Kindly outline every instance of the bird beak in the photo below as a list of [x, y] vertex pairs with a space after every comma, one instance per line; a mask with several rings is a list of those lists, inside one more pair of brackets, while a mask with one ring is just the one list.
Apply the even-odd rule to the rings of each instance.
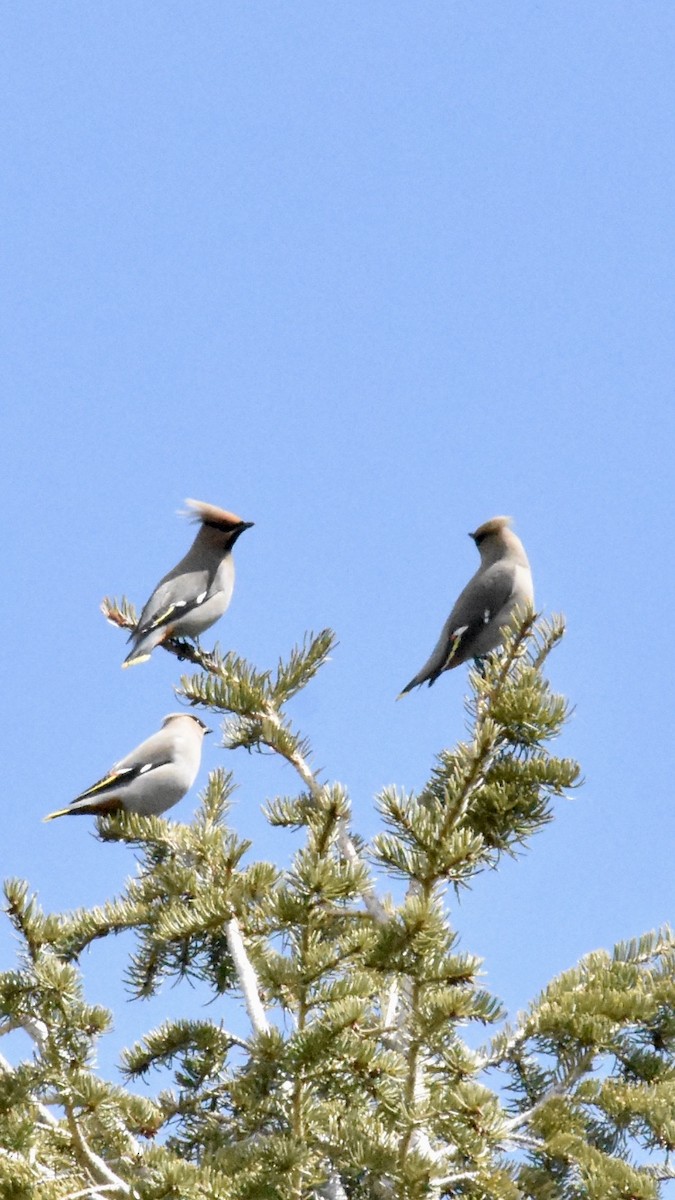
[[228, 532], [228, 537], [229, 547], [232, 548], [242, 533], [253, 526], [254, 522], [248, 522], [242, 521]]

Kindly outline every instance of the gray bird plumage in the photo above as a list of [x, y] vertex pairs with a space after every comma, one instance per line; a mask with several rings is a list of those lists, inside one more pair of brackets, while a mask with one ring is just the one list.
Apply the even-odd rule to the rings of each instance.
[[530, 566], [522, 543], [509, 527], [510, 517], [494, 517], [469, 535], [474, 539], [481, 557], [480, 566], [457, 600], [429, 659], [402, 691], [401, 696], [427, 681], [430, 687], [442, 672], [454, 668], [469, 659], [483, 656], [500, 645], [504, 628], [509, 622], [516, 608], [526, 608], [533, 604], [534, 594]]
[[173, 713], [164, 718], [161, 729], [116, 763], [107, 774], [73, 800], [69, 805], [46, 816], [45, 822], [65, 815], [105, 814], [122, 810], [147, 815], [161, 814], [177, 803], [187, 792], [194, 782], [200, 766], [203, 738], [210, 730], [195, 714]]
[[228, 511], [199, 501], [187, 500], [193, 519], [200, 523], [200, 529], [189, 551], [179, 563], [161, 579], [143, 609], [136, 627], [130, 635], [132, 648], [122, 665], [126, 667], [147, 660], [156, 646], [172, 636], [196, 638], [218, 620], [229, 606], [234, 586], [234, 563], [231, 550], [240, 534], [253, 525]]

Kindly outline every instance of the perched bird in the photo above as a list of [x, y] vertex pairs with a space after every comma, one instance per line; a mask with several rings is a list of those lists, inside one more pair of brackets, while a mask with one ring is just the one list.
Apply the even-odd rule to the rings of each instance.
[[156, 646], [172, 636], [196, 638], [218, 620], [228, 608], [233, 592], [235, 571], [231, 550], [241, 533], [252, 526], [254, 522], [245, 522], [233, 513], [200, 501], [188, 500], [187, 504], [192, 511], [192, 519], [200, 524], [200, 529], [188, 553], [172, 570], [161, 579], [143, 609], [137, 625], [129, 637], [133, 645], [122, 666], [127, 667], [147, 660]]
[[161, 729], [116, 763], [104, 777], [80, 794], [66, 807], [49, 814], [43, 820], [48, 821], [64, 815], [88, 814], [101, 815], [122, 810], [143, 815], [158, 815], [174, 806], [187, 792], [194, 782], [200, 766], [203, 738], [205, 734], [211, 732], [200, 718], [192, 714], [181, 712], [170, 714], [164, 718]]
[[534, 597], [531, 570], [523, 545], [510, 528], [510, 517], [498, 516], [486, 522], [469, 535], [475, 542], [481, 557], [480, 566], [457, 600], [429, 659], [402, 691], [401, 696], [427, 681], [430, 687], [442, 672], [454, 668], [470, 658], [479, 658], [497, 647], [502, 642], [502, 630], [509, 622], [515, 608], [532, 606]]

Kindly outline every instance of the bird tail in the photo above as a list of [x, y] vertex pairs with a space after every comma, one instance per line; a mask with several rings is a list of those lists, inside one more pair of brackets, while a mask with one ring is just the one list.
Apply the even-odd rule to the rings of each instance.
[[396, 701], [400, 700], [405, 695], [411, 691], [413, 687], [417, 685], [417, 680], [413, 679], [406, 685], [396, 697]]
[[147, 661], [151, 656], [150, 652], [145, 652], [138, 648], [131, 651], [127, 656], [121, 665], [123, 669]]
[[427, 681], [430, 687], [434, 683], [440, 671], [430, 671], [428, 662], [409, 682], [402, 690], [396, 698], [398, 700], [408, 693], [414, 688], [422, 686]]
[[154, 623], [149, 627], [145, 627], [142, 631], [137, 628], [131, 633], [132, 648], [127, 655], [122, 665], [125, 668], [148, 660], [156, 647], [171, 634], [171, 626]]
[[101, 796], [92, 799], [88, 796], [83, 796], [81, 800], [76, 800], [64, 808], [55, 811], [42, 818], [46, 822], [67, 815], [92, 815], [97, 816], [108, 815], [115, 812], [124, 807], [115, 794], [113, 797]]
[[413, 678], [402, 690], [396, 698], [397, 701], [412, 690], [413, 688], [422, 686], [425, 682], [431, 688], [441, 673], [441, 669], [433, 672], [426, 672], [424, 669]]

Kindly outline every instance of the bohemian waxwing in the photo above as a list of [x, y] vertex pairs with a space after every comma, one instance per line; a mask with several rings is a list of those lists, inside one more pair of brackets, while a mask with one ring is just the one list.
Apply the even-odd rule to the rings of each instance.
[[170, 714], [164, 718], [161, 729], [116, 763], [104, 777], [80, 794], [66, 807], [49, 814], [44, 820], [50, 820], [64, 815], [87, 814], [101, 815], [121, 810], [146, 815], [160, 814], [172, 807], [185, 795], [194, 782], [200, 766], [203, 738], [210, 730], [197, 715], [182, 712]]
[[509, 527], [511, 518], [500, 516], [491, 519], [470, 534], [479, 550], [481, 562], [477, 571], [459, 596], [443, 628], [440, 638], [429, 659], [402, 691], [401, 695], [426, 682], [431, 686], [442, 672], [454, 668], [470, 658], [479, 658], [497, 647], [502, 642], [502, 629], [508, 624], [515, 609], [532, 607], [534, 595], [530, 566], [522, 543]]
[[125, 667], [148, 660], [155, 646], [172, 637], [196, 638], [218, 620], [228, 608], [233, 591], [235, 570], [231, 550], [240, 534], [253, 525], [230, 512], [199, 501], [187, 500], [192, 519], [200, 524], [200, 529], [188, 553], [158, 584], [144, 607], [136, 627], [129, 636], [134, 646], [121, 665]]

